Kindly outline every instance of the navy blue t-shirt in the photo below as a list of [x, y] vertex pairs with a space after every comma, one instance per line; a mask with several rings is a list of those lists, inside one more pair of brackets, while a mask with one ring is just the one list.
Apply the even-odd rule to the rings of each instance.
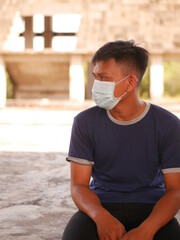
[[163, 174], [174, 172], [180, 172], [180, 121], [176, 116], [164, 109], [152, 104], [146, 103], [146, 108], [142, 114], [137, 118], [131, 121], [119, 121], [113, 118], [110, 112], [96, 106], [82, 112], [75, 117], [72, 129], [69, 151], [67, 160], [76, 162], [77, 164], [92, 165], [92, 180], [89, 187], [96, 193], [102, 203], [108, 202], [129, 203], [156, 203], [165, 193], [165, 187]]

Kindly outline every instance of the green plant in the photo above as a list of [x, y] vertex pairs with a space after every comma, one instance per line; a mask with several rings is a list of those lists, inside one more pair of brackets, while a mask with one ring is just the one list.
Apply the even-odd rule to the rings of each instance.
[[140, 97], [146, 99], [150, 97], [149, 90], [150, 86], [149, 77], [149, 67], [148, 67], [143, 77], [140, 87], [140, 92], [139, 90], [140, 96]]
[[6, 79], [7, 89], [6, 93], [7, 95], [7, 99], [12, 99], [13, 97], [14, 90], [14, 86], [12, 81], [7, 71], [6, 72]]
[[165, 61], [164, 64], [164, 86], [165, 96], [175, 97], [179, 97], [180, 95], [180, 61]]

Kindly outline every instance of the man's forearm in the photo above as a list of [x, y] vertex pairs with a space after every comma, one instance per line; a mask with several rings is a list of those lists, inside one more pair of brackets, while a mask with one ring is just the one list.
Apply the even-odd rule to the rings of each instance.
[[77, 186], [73, 186], [71, 190], [72, 196], [73, 199], [78, 208], [90, 217], [96, 224], [97, 228], [97, 232], [99, 237], [98, 239], [119, 239], [125, 234], [126, 230], [123, 224], [122, 224], [107, 211], [101, 204], [96, 194], [92, 191], [86, 186], [82, 185], [75, 185]]
[[180, 207], [180, 190], [178, 190], [174, 189], [176, 190], [171, 190], [166, 193], [157, 203], [153, 209], [152, 213], [150, 215], [141, 225], [141, 227], [145, 228], [149, 231], [153, 231], [154, 234], [162, 227], [168, 223], [176, 214], [178, 211]]
[[72, 198], [78, 208], [85, 213], [92, 219], [95, 221], [97, 216], [98, 215], [103, 212], [107, 212], [102, 206], [99, 199], [95, 193], [87, 187], [83, 185], [77, 185], [72, 187], [71, 188], [71, 192]]

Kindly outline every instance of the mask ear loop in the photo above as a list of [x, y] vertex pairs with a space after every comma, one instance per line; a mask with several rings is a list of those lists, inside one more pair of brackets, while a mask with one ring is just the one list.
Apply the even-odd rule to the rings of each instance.
[[[130, 75], [131, 74], [128, 75], [124, 78], [119, 81], [120, 82], [115, 83], [115, 85], [114, 86], [118, 84], [127, 79]], [[123, 94], [118, 98], [116, 98], [120, 100], [129, 92], [126, 92]]]
[[117, 99], [121, 100], [128, 92], [126, 92]]
[[[120, 83], [126, 79], [130, 76], [130, 74], [128, 75], [124, 78], [120, 80], [120, 81], [115, 84], [115, 85]], [[117, 99], [121, 100], [128, 92], [126, 92]], [[137, 83], [138, 81], [138, 80], [136, 76], [134, 74], [134, 76], [136, 80]]]
[[[127, 79], [130, 75], [129, 73], [128, 75], [116, 83], [114, 84], [116, 85]], [[127, 93], [126, 91], [125, 93], [118, 98], [117, 99], [121, 100]]]
[[119, 81], [114, 84], [116, 85], [120, 83], [126, 79], [131, 75], [129, 73], [128, 75]]

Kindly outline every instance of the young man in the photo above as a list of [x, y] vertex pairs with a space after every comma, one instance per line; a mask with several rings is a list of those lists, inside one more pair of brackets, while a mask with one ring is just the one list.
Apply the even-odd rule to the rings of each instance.
[[97, 106], [84, 111], [77, 115], [74, 120], [69, 151], [67, 160], [71, 162], [71, 191], [72, 197], [79, 210], [70, 220], [63, 234], [63, 240], [176, 240], [180, 240], [180, 226], [174, 217], [180, 208], [180, 120], [169, 112], [155, 105], [142, 101], [139, 97], [139, 87], [143, 76], [148, 64], [148, 52], [131, 41], [117, 41], [107, 43], [96, 52], [92, 60], [94, 66], [93, 73], [95, 79], [92, 91], [94, 100]]

